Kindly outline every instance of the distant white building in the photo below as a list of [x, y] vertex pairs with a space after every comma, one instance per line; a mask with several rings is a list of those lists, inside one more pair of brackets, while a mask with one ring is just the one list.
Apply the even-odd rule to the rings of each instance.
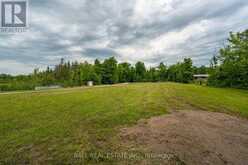
[[199, 83], [201, 85], [204, 83], [206, 83], [209, 77], [209, 74], [195, 74], [197, 75], [193, 75], [195, 82]]
[[209, 75], [207, 74], [197, 74], [192, 76], [196, 79], [208, 79], [209, 77]]
[[92, 81], [88, 81], [87, 84], [87, 86], [91, 87], [94, 86], [94, 82]]

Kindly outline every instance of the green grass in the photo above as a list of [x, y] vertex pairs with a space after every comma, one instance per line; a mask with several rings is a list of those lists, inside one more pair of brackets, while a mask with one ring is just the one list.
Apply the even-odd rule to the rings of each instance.
[[[248, 118], [248, 91], [232, 89], [222, 89], [171, 83], [145, 83], [143, 84], [132, 84], [124, 86], [118, 86], [97, 88], [56, 90], [34, 93], [27, 93], [0, 95], [0, 161], [13, 162], [21, 162], [19, 161], [31, 162], [35, 160], [39, 162], [50, 162], [63, 163], [76, 161], [74, 157], [76, 151], [85, 152], [109, 152], [119, 150], [117, 133], [119, 128], [133, 125], [140, 119], [166, 114], [169, 110], [178, 109], [186, 110], [191, 108], [212, 111], [219, 111], [233, 114]], [[102, 158], [97, 160], [110, 163]], [[94, 162], [91, 159], [85, 161]]]

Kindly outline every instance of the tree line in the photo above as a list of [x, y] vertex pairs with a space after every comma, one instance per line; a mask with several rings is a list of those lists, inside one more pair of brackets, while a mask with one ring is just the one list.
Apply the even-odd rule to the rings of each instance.
[[140, 61], [133, 65], [127, 62], [119, 63], [113, 56], [103, 61], [96, 59], [92, 65], [86, 61], [82, 63], [65, 61], [61, 59], [60, 63], [53, 68], [47, 67], [47, 69], [43, 71], [36, 68], [33, 73], [29, 75], [25, 75], [13, 76], [4, 74], [0, 75], [0, 91], [33, 89], [37, 86], [42, 86], [59, 85], [65, 87], [83, 86], [89, 81], [93, 81], [95, 85], [106, 84], [111, 84], [131, 82], [164, 82], [169, 81], [183, 83], [189, 83], [193, 82], [193, 74], [211, 74], [207, 84], [213, 86], [225, 87], [246, 88], [248, 87], [248, 29], [247, 31], [236, 33], [237, 34], [231, 33], [228, 40], [228, 44], [221, 49], [218, 55], [215, 56], [211, 59], [209, 67], [204, 66], [198, 67], [194, 66], [191, 58], [186, 58], [181, 62], [168, 66], [162, 63], [155, 67], [146, 67], [144, 63]]
[[177, 82], [188, 83], [193, 80], [193, 74], [197, 73], [201, 73], [203, 74], [207, 73], [207, 68], [203, 66], [199, 68], [194, 66], [191, 59], [189, 58], [184, 59], [184, 61], [168, 67], [164, 63], [160, 63], [159, 66], [147, 68], [143, 62], [137, 62], [134, 66], [127, 62], [119, 63], [114, 57], [110, 57], [102, 62], [100, 60], [96, 59], [92, 65], [86, 61], [82, 63], [74, 62], [64, 62], [64, 59], [61, 59], [60, 64], [56, 65], [54, 69], [48, 68], [44, 71], [40, 71], [36, 69], [32, 75], [32, 79], [33, 79], [35, 83], [44, 86], [55, 85], [61, 85], [66, 87], [79, 86], [85, 85], [89, 81], [93, 81], [95, 85], [106, 84], [111, 84], [131, 82], [154, 82], [173, 81]]
[[193, 66], [192, 60], [189, 58], [185, 58], [183, 62], [179, 62], [176, 64], [168, 67], [164, 63], [160, 63], [157, 67], [153, 67], [147, 68], [143, 62], [137, 62], [134, 66], [127, 62], [119, 63], [113, 56], [101, 62], [100, 60], [96, 59], [92, 65], [86, 61], [82, 63], [76, 62], [65, 62], [64, 59], [61, 59], [60, 63], [53, 68], [46, 67], [48, 68], [42, 72], [35, 68], [34, 72], [30, 75], [26, 76], [22, 75], [14, 77], [9, 75], [0, 75], [0, 86], [2, 90], [16, 90], [29, 89], [33, 89], [37, 86], [44, 86], [59, 85], [65, 87], [70, 87], [86, 85], [87, 81], [93, 81], [95, 85], [106, 84], [111, 84], [131, 82], [161, 82], [170, 81], [186, 83], [190, 83], [193, 79], [193, 75], [198, 73], [205, 74], [208, 72], [208, 68], [204, 66], [199, 67]]

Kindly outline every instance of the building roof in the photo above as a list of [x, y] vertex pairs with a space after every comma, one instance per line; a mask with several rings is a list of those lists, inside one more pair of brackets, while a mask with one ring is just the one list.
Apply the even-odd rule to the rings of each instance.
[[209, 76], [209, 74], [197, 74], [192, 76], [195, 78], [208, 78]]

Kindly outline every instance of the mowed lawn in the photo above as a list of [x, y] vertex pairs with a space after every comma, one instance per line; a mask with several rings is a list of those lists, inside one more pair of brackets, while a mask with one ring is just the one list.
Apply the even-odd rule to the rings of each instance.
[[[82, 88], [46, 91], [34, 93], [27, 92], [27, 93], [0, 94], [0, 163], [35, 163], [55, 163], [60, 164], [72, 162], [76, 163], [79, 161], [74, 157], [77, 152], [93, 153], [96, 152], [113, 152], [122, 150], [119, 145], [119, 137], [117, 136], [120, 128], [127, 127], [133, 125], [139, 120], [168, 113], [174, 110], [197, 110], [218, 111], [240, 116], [248, 119], [248, 91], [235, 89], [222, 89], [190, 85], [171, 83], [143, 83], [141, 84], [134, 84], [104, 87]], [[83, 158], [85, 162], [102, 162], [107, 164], [115, 162], [112, 160], [101, 158], [94, 160], [87, 158]]]

